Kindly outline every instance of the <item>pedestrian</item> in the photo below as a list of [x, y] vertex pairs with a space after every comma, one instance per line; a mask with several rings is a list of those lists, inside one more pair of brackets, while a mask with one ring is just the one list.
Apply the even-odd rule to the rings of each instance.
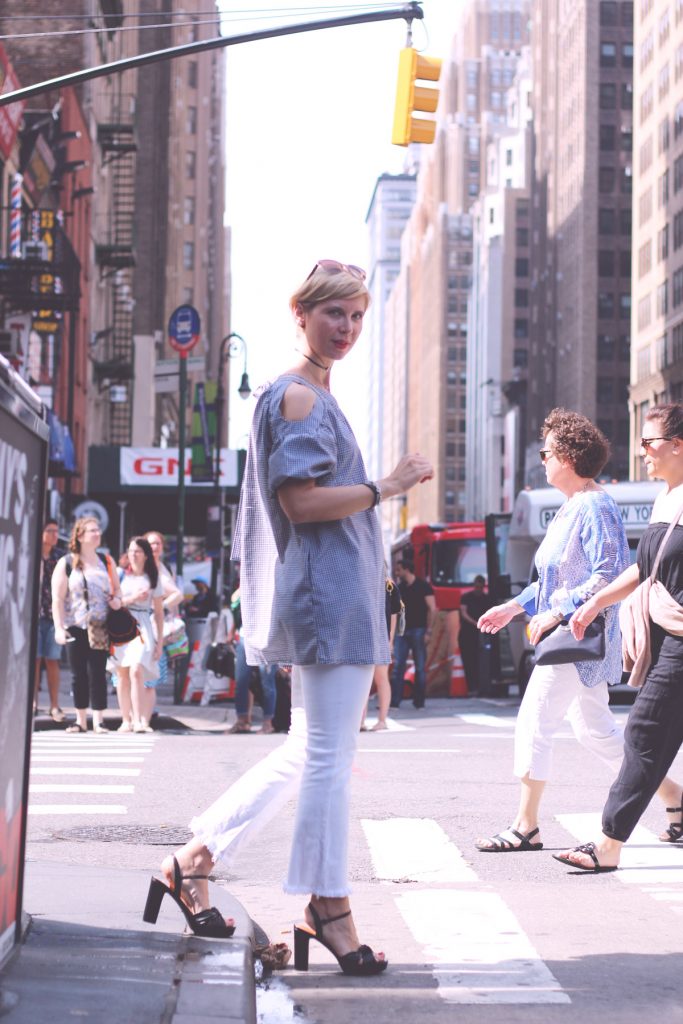
[[52, 607], [56, 642], [61, 645], [67, 644], [72, 677], [72, 690], [77, 722], [65, 730], [75, 734], [87, 732], [87, 708], [92, 707], [93, 731], [98, 734], [108, 733], [103, 721], [107, 703], [106, 665], [109, 647], [106, 617], [109, 608], [121, 608], [121, 591], [113, 559], [97, 551], [101, 541], [101, 529], [98, 519], [84, 517], [76, 520], [71, 533], [68, 554], [59, 559], [52, 574]]
[[[611, 448], [603, 434], [583, 414], [554, 408], [545, 419], [542, 430], [543, 444], [540, 454], [548, 484], [562, 491], [566, 500], [558, 510], [536, 555], [537, 581], [525, 588], [516, 598], [490, 609], [479, 619], [478, 626], [484, 633], [495, 633], [523, 611], [531, 615], [528, 634], [533, 645], [593, 596], [614, 581], [629, 563], [628, 545], [620, 512], [614, 500], [594, 481], [608, 460]], [[621, 679], [620, 636], [616, 609], [606, 612], [604, 660], [534, 666], [520, 707], [515, 728], [514, 771], [521, 784], [518, 813], [509, 829], [475, 843], [480, 852], [528, 852], [541, 850], [539, 807], [550, 774], [553, 740], [566, 715], [579, 743], [602, 758], [616, 775], [623, 757], [623, 731], [609, 708], [608, 685]]]
[[[361, 269], [326, 260], [318, 262], [290, 302], [299, 333], [299, 355], [292, 369], [261, 390], [252, 425], [235, 544], [241, 563], [241, 603], [248, 662], [294, 664], [293, 703], [303, 702], [305, 710], [296, 716], [308, 739], [285, 892], [311, 894], [304, 925], [295, 927], [295, 967], [307, 970], [309, 941], [313, 936], [333, 953], [345, 973], [368, 975], [383, 971], [388, 961], [359, 943], [349, 908], [347, 866], [350, 773], [362, 713], [375, 663], [388, 663], [389, 651], [383, 616], [384, 582], [381, 536], [375, 508], [380, 499], [395, 496], [434, 474], [429, 462], [418, 454], [405, 456], [389, 476], [378, 482], [369, 481], [353, 433], [329, 389], [332, 365], [354, 348], [370, 298]], [[206, 933], [206, 917], [197, 920], [195, 911], [212, 917], [215, 935], [232, 933], [215, 909], [207, 910], [206, 875], [229, 843], [236, 824], [223, 811], [234, 812], [234, 792], [242, 791], [242, 830], [263, 822], [297, 774], [283, 764], [291, 747], [285, 742], [286, 752], [259, 764], [191, 825], [195, 838], [161, 865], [165, 881], [153, 879], [144, 919], [155, 920], [160, 899], [167, 891], [177, 900], [194, 930]]]
[[395, 574], [398, 584], [401, 598], [405, 606], [405, 629], [403, 635], [395, 638], [395, 649], [396, 653], [391, 684], [392, 694], [391, 707], [398, 708], [403, 697], [404, 679], [408, 656], [412, 652], [414, 664], [413, 705], [416, 709], [424, 708], [426, 692], [426, 652], [436, 612], [436, 605], [433, 589], [427, 581], [415, 576], [413, 564], [406, 559], [396, 562]]
[[480, 666], [479, 661], [481, 645], [481, 637], [477, 624], [482, 615], [491, 607], [490, 597], [485, 591], [485, 578], [481, 575], [476, 575], [473, 582], [473, 588], [462, 595], [460, 602], [460, 626], [458, 640], [469, 697], [488, 687], [488, 680], [479, 680]]
[[235, 646], [235, 700], [236, 720], [227, 732], [234, 734], [251, 733], [251, 713], [253, 705], [253, 695], [250, 688], [254, 671], [259, 674], [262, 699], [263, 721], [259, 733], [274, 733], [272, 721], [275, 712], [276, 696], [276, 681], [277, 665], [259, 666], [255, 668], [247, 664], [244, 639], [240, 636]]
[[165, 538], [159, 531], [148, 531], [144, 536], [150, 545], [159, 576], [163, 591], [164, 635], [162, 639], [162, 652], [159, 662], [159, 672], [157, 683], [161, 685], [167, 683], [169, 662], [166, 646], [172, 638], [177, 637], [179, 629], [184, 633], [184, 625], [178, 614], [183, 598], [182, 592], [177, 585], [174, 573], [166, 564], [163, 558], [165, 551]]
[[[376, 688], [378, 704], [378, 720], [368, 731], [387, 731], [387, 719], [391, 698], [391, 686], [389, 678], [389, 665], [375, 665], [373, 677], [373, 683]], [[397, 630], [398, 619], [401, 614], [405, 615], [405, 608], [398, 587], [393, 579], [387, 574], [385, 585], [385, 614], [390, 647], [390, 657], [393, 656], [394, 641]], [[368, 706], [366, 702], [361, 723], [361, 731], [366, 731], [365, 720]], [[385, 573], [387, 567], [385, 562]]]
[[37, 711], [41, 677], [42, 663], [45, 667], [49, 699], [49, 715], [56, 723], [63, 723], [66, 717], [59, 704], [60, 670], [61, 646], [56, 643], [52, 609], [52, 577], [61, 553], [57, 548], [59, 537], [58, 525], [55, 519], [48, 519], [44, 525], [42, 537], [42, 548], [40, 570], [38, 634], [35, 673], [35, 684], [33, 708], [34, 715]]
[[675, 843], [683, 839], [683, 787], [666, 776], [683, 742], [683, 695], [681, 691], [683, 659], [683, 403], [672, 403], [651, 407], [642, 426], [641, 448], [648, 479], [664, 480], [665, 487], [655, 500], [649, 524], [639, 543], [636, 561], [608, 586], [594, 595], [573, 614], [569, 625], [576, 639], [581, 639], [586, 628], [601, 611], [627, 599], [641, 583], [649, 580], [654, 569], [656, 583], [644, 585], [629, 606], [643, 641], [640, 655], [633, 669], [643, 681], [628, 719], [624, 739], [624, 756], [620, 771], [610, 790], [602, 815], [602, 835], [596, 840], [554, 856], [571, 867], [593, 872], [612, 871], [618, 867], [623, 844], [627, 841], [656, 791], [665, 802], [670, 825], [659, 837], [661, 842]]
[[206, 618], [211, 611], [215, 610], [215, 604], [213, 596], [207, 583], [199, 577], [190, 581], [196, 589], [196, 593], [188, 600], [185, 609], [187, 616], [195, 618]]
[[117, 675], [117, 695], [122, 716], [119, 732], [151, 733], [150, 721], [156, 699], [155, 684], [158, 678], [163, 635], [163, 587], [149, 542], [143, 537], [134, 537], [127, 548], [130, 569], [121, 582], [122, 603], [137, 621], [139, 633], [135, 638], [114, 648], [111, 660]]

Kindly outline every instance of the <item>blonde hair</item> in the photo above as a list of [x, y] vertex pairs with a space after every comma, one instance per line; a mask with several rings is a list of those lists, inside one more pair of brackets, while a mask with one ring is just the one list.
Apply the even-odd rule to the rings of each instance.
[[291, 311], [295, 314], [297, 305], [309, 308], [321, 302], [333, 299], [347, 299], [359, 297], [365, 298], [367, 308], [370, 302], [370, 294], [363, 280], [346, 270], [332, 272], [317, 265], [314, 270], [296, 290], [291, 297], [289, 303]]
[[81, 541], [80, 539], [88, 523], [95, 523], [100, 530], [101, 528], [99, 520], [93, 516], [88, 516], [77, 519], [74, 524], [71, 531], [69, 543], [69, 550], [72, 556], [72, 562], [73, 568], [79, 568], [80, 564]]

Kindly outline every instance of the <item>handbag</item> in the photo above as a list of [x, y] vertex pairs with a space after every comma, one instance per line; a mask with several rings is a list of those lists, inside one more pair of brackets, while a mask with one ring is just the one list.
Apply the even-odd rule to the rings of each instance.
[[177, 643], [187, 637], [185, 623], [180, 616], [176, 615], [164, 620], [162, 639], [164, 647]]
[[88, 644], [92, 650], [102, 650], [109, 651], [110, 643], [106, 622], [102, 621], [94, 620], [88, 617], [86, 630], [87, 634]]
[[535, 650], [535, 665], [550, 665], [603, 660], [605, 656], [605, 618], [601, 615], [586, 627], [585, 634], [581, 640], [575, 639], [567, 623], [562, 622], [539, 642]]
[[108, 632], [109, 641], [111, 645], [116, 646], [123, 645], [130, 642], [136, 638], [140, 634], [138, 623], [135, 617], [128, 609], [122, 607], [118, 609], [109, 609], [105, 625]]
[[208, 647], [205, 655], [203, 667], [207, 670], [212, 672], [219, 677], [234, 678], [235, 668], [235, 654], [230, 644], [224, 643], [214, 643]]

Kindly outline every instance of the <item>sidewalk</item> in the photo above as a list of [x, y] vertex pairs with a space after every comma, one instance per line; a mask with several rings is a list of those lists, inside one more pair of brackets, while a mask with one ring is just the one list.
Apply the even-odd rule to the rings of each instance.
[[[237, 1024], [255, 1024], [256, 1014], [251, 921], [243, 907], [220, 887], [210, 884], [212, 903], [237, 922], [235, 934], [230, 940], [208, 940], [181, 933], [183, 919], [172, 900], [164, 899], [157, 926], [141, 922], [150, 876], [148, 872], [110, 869], [27, 861], [23, 903], [30, 916], [25, 939], [0, 975], [0, 1015], [12, 1024], [31, 1024], [46, 1020], [58, 1024], [75, 1019], [106, 1024]], [[79, 893], [79, 906], [67, 905], [68, 894]]]
[[[256, 1024], [256, 1004], [253, 956], [254, 925], [243, 907], [221, 887], [210, 883], [211, 902], [227, 917], [234, 917], [237, 929], [230, 940], [207, 940], [183, 933], [184, 919], [171, 899], [164, 899], [156, 926], [141, 921], [150, 879], [149, 871], [125, 870], [31, 860], [29, 847], [24, 883], [24, 939], [0, 973], [0, 1016], [12, 1024], [31, 1024], [45, 1020], [58, 1024], [76, 1019], [104, 1024]], [[152, 722], [154, 729], [190, 729], [223, 731], [233, 714], [231, 705], [174, 705], [171, 686], [158, 690], [158, 712]], [[61, 671], [60, 704], [67, 716], [65, 724], [54, 723], [45, 710], [34, 719], [35, 730], [62, 730], [76, 718], [69, 690], [69, 672]], [[104, 724], [115, 730], [121, 721], [115, 696], [110, 696]], [[42, 710], [49, 704], [44, 683], [37, 703]]]

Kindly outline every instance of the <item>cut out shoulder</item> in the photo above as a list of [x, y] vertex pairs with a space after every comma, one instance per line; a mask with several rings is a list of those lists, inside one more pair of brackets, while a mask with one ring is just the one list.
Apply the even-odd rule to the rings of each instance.
[[280, 405], [281, 414], [287, 421], [304, 420], [312, 411], [317, 397], [315, 392], [310, 388], [293, 381], [286, 389]]

